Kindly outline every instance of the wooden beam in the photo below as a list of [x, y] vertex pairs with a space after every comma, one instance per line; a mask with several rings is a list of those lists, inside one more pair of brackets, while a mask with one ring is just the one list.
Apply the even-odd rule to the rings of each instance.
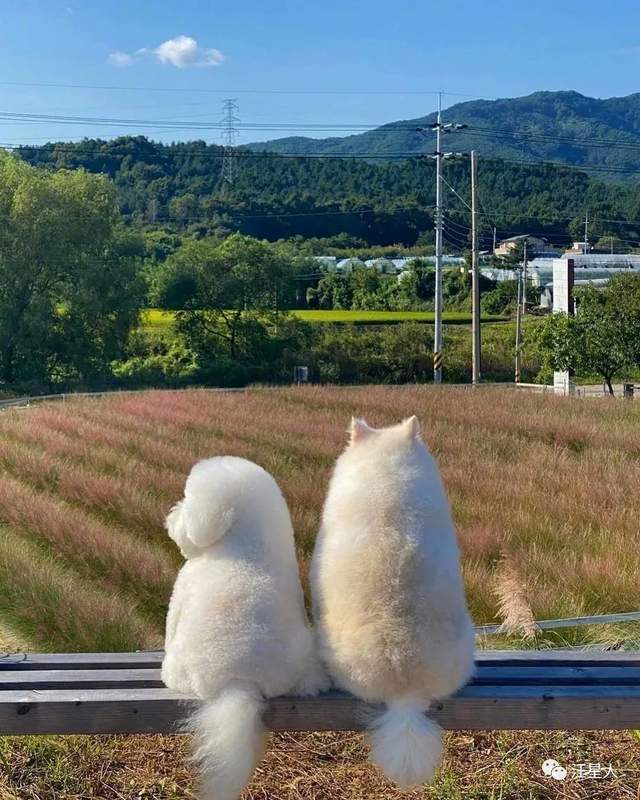
[[6, 670], [0, 671], [0, 703], [2, 702], [5, 690], [26, 689], [116, 689], [139, 688], [163, 688], [159, 669], [155, 668], [148, 669], [82, 669]]
[[[640, 686], [535, 686], [527, 685], [497, 686], [469, 685], [453, 698], [434, 704], [432, 714], [445, 728], [474, 730], [491, 729], [640, 729]], [[177, 732], [177, 723], [187, 715], [194, 701], [165, 689], [144, 688], [111, 690], [14, 690], [2, 692], [0, 707], [0, 735], [43, 734], [167, 733]], [[276, 731], [361, 730], [375, 710], [348, 695], [333, 691], [315, 698], [299, 698], [283, 697], [270, 700], [265, 715], [266, 725]]]
[[[159, 669], [164, 655], [163, 651], [142, 651], [123, 653], [77, 653], [63, 654], [21, 653], [0, 655], [0, 676], [3, 670], [88, 669]], [[484, 664], [502, 664], [510, 666], [531, 666], [535, 664], [548, 665], [552, 663], [558, 665], [590, 664], [603, 666], [607, 665], [634, 664], [640, 667], [640, 651], [628, 651], [560, 650], [476, 650], [476, 663], [479, 667]]]
[[[491, 685], [495, 686], [518, 685], [640, 685], [640, 666], [620, 664], [613, 665], [585, 664], [566, 665], [553, 663], [530, 662], [525, 665], [516, 665], [497, 662], [479, 662], [469, 685]], [[6, 670], [0, 671], [0, 703], [4, 690], [27, 689], [114, 689], [137, 688], [163, 688], [158, 668], [134, 669], [111, 669], [48, 669]]]
[[138, 652], [104, 653], [69, 653], [65, 654], [51, 653], [9, 653], [0, 655], [0, 675], [3, 670], [25, 669], [126, 669], [159, 668], [164, 655], [163, 651], [142, 651]]

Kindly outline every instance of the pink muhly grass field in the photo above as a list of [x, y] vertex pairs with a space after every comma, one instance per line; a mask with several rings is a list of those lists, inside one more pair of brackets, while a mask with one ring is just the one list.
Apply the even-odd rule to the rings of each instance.
[[[32, 612], [0, 606], [0, 618], [30, 637], [36, 645], [57, 648], [100, 646], [142, 647], [159, 641], [165, 607], [180, 558], [161, 526], [166, 512], [181, 495], [183, 482], [193, 462], [208, 455], [233, 454], [255, 460], [275, 475], [290, 505], [304, 582], [332, 463], [344, 444], [351, 415], [365, 416], [372, 425], [385, 425], [415, 413], [422, 421], [424, 437], [441, 466], [458, 528], [469, 601], [476, 623], [499, 621], [506, 587], [519, 587], [513, 613], [524, 619], [626, 611], [640, 608], [640, 526], [637, 501], [640, 490], [640, 404], [591, 399], [576, 400], [490, 388], [475, 391], [452, 388], [382, 386], [354, 388], [320, 387], [250, 390], [242, 394], [199, 391], [151, 392], [38, 406], [0, 414], [0, 532], [8, 543], [6, 551], [29, 568], [16, 569], [9, 554], [0, 561], [0, 594], [8, 588], [35, 599]], [[48, 626], [40, 625], [44, 603]], [[124, 608], [131, 624], [121, 625]]]

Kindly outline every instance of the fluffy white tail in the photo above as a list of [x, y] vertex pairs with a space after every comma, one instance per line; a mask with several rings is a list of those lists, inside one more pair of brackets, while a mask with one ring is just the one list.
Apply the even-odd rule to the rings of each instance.
[[267, 742], [267, 733], [261, 718], [264, 702], [260, 692], [253, 685], [237, 683], [226, 687], [213, 699], [205, 702], [189, 720], [186, 727], [193, 735], [193, 759], [200, 769], [201, 789], [200, 800], [236, 800], [250, 780], [257, 765], [263, 756]]
[[404, 701], [389, 704], [388, 709], [378, 717], [368, 731], [368, 736], [371, 748], [371, 759], [384, 773], [389, 779], [403, 789], [430, 781], [441, 760], [442, 752], [442, 732], [439, 726], [424, 714], [422, 708]]

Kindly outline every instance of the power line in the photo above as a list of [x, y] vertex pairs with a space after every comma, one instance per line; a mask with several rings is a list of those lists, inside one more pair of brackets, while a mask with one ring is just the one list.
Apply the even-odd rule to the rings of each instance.
[[538, 133], [526, 129], [510, 130], [495, 128], [470, 125], [468, 135], [475, 134], [486, 134], [499, 137], [518, 137], [547, 142], [560, 143], [583, 143], [591, 145], [600, 145], [610, 147], [618, 147], [636, 149], [640, 149], [640, 143], [636, 143], [619, 139], [609, 139], [598, 137], [571, 136], [564, 134], [554, 134]]
[[451, 219], [452, 218], [444, 216], [444, 220], [447, 225], [451, 225], [458, 229], [462, 233], [467, 234], [471, 229], [470, 227]]
[[[365, 160], [375, 158], [377, 154], [367, 153], [356, 155], [279, 153], [257, 153], [245, 150], [237, 150], [235, 157], [239, 159], [285, 160], [289, 159], [302, 160], [333, 159], [350, 160], [354, 159]], [[7, 149], [22, 151], [32, 150], [43, 154], [69, 153], [76, 156], [122, 158], [132, 155], [130, 151], [115, 154], [111, 148], [106, 154], [94, 148], [79, 152], [76, 146], [52, 145], [52, 149], [5, 143]], [[494, 209], [487, 211], [483, 204], [480, 216], [487, 217], [495, 224], [495, 219], [532, 219], [553, 222], [572, 221], [577, 216], [582, 214], [583, 209], [577, 209], [572, 217], [545, 213], [529, 214], [519, 211], [510, 212]], [[179, 160], [187, 156], [222, 159], [223, 153], [214, 153], [204, 150], [187, 150], [179, 148], [173, 152], [166, 152], [170, 147], [162, 145], [165, 151], [155, 151], [152, 157]], [[596, 214], [593, 218], [593, 222], [629, 226], [636, 226], [640, 224], [640, 220], [600, 217]], [[519, 162], [524, 166], [531, 166], [531, 162]], [[389, 157], [384, 155], [385, 161]]]
[[460, 201], [465, 205], [467, 209], [471, 210], [471, 206], [466, 201], [456, 190], [451, 184], [450, 185], [442, 175], [441, 180]]
[[[191, 120], [155, 120], [64, 115], [53, 115], [4, 111], [0, 115], [5, 122], [44, 124], [79, 124], [150, 127], [164, 129], [214, 130], [224, 127], [224, 123], [212, 121], [195, 122]], [[547, 134], [538, 133], [526, 130], [510, 130], [470, 125], [465, 135], [494, 138], [512, 138], [551, 143], [568, 143], [576, 145], [611, 147], [640, 151], [640, 144], [616, 139]], [[377, 135], [387, 135], [390, 130], [415, 131], [415, 123], [389, 123], [376, 125], [357, 123], [291, 123], [279, 121], [268, 123], [244, 123], [241, 129], [258, 131], [275, 130], [341, 131], [358, 130]], [[610, 169], [604, 165], [603, 169]]]
[[[306, 90], [284, 89], [252, 89], [242, 88], [238, 89], [220, 88], [168, 87], [149, 87], [56, 83], [0, 81], [0, 85], [7, 86], [45, 88], [53, 88], [118, 91], [186, 93], [223, 94], [272, 94], [295, 95], [426, 95], [439, 95], [440, 90]], [[442, 95], [481, 99], [495, 99], [467, 93], [446, 91], [442, 91]]]
[[[433, 210], [435, 206], [421, 206], [389, 210], [370, 208], [360, 208], [345, 210], [290, 212], [273, 212], [266, 214], [248, 214], [238, 213], [229, 208], [219, 209], [210, 217], [196, 216], [183, 217], [174, 215], [156, 215], [155, 222], [212, 222], [216, 216], [228, 216], [237, 219], [275, 219], [293, 217], [331, 216], [377, 214], [393, 216], [411, 211], [426, 211]], [[85, 221], [95, 219], [94, 215], [83, 216], [79, 215], [64, 215], [67, 220]], [[140, 213], [120, 214], [124, 220], [139, 220], [144, 214]], [[0, 219], [12, 219], [12, 215], [0, 214]]]
[[[116, 117], [93, 117], [86, 115], [58, 115], [28, 112], [0, 111], [0, 117], [11, 122], [55, 123], [66, 124], [71, 123], [86, 124], [131, 125], [166, 128], [171, 127], [214, 129], [224, 128], [224, 122], [216, 121], [170, 120], [156, 120]], [[640, 150], [640, 143], [611, 139], [550, 134], [541, 134], [526, 130], [511, 130], [469, 125], [465, 135], [498, 138], [523, 138], [535, 141], [621, 148], [636, 150]], [[240, 127], [247, 130], [288, 130], [293, 129], [319, 131], [359, 130], [378, 135], [386, 135], [391, 131], [415, 131], [416, 122], [368, 123], [322, 123], [273, 121], [264, 123], [243, 123]]]
[[[239, 159], [283, 159], [307, 159], [311, 160], [324, 159], [355, 160], [366, 161], [377, 160], [388, 161], [401, 160], [405, 161], [412, 158], [412, 154], [404, 153], [391, 153], [387, 154], [373, 153], [325, 153], [321, 152], [303, 153], [283, 153], [267, 151], [252, 151], [238, 146], [234, 156]], [[55, 143], [51, 143], [51, 150], [47, 146], [27, 145], [8, 143], [0, 143], [0, 147], [12, 151], [27, 151], [31, 150], [37, 153], [68, 153], [72, 155], [121, 158], [134, 155], [131, 151], [118, 154], [111, 151], [103, 152], [96, 150], [79, 151], [73, 146], [61, 147]], [[160, 151], [153, 154], [153, 158], [172, 158], [176, 159], [182, 156], [197, 156], [203, 158], [222, 158], [224, 153], [214, 153], [204, 150], [183, 150], [177, 149], [172, 152], [164, 152]], [[177, 145], [160, 145], [168, 149]], [[221, 149], [219, 145], [208, 144], [207, 147], [217, 147]]]

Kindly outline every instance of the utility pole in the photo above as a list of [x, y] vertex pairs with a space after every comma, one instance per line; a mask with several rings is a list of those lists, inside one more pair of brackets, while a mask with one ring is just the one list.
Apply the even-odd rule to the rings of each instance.
[[526, 238], [524, 242], [523, 255], [522, 280], [522, 314], [525, 315], [526, 313], [526, 290], [527, 268], [527, 263], [528, 259], [527, 254], [527, 241]]
[[237, 124], [241, 121], [238, 115], [239, 108], [236, 99], [228, 99], [223, 103], [224, 116], [222, 121], [224, 125], [224, 148], [221, 176], [222, 182], [232, 185], [235, 179], [236, 163], [235, 145], [237, 144], [238, 134]]
[[[432, 156], [436, 161], [436, 205], [434, 218], [435, 236], [435, 305], [433, 369], [434, 383], [439, 385], [442, 381], [443, 351], [443, 329], [442, 325], [443, 307], [443, 293], [442, 289], [443, 279], [443, 213], [442, 190], [442, 160], [461, 155], [460, 153], [446, 153], [442, 151], [441, 142], [442, 133], [448, 133], [455, 130], [466, 128], [467, 124], [442, 122], [442, 92], [438, 92], [438, 101], [437, 121], [429, 127], [436, 132], [436, 151]], [[424, 132], [424, 128], [418, 128], [418, 132]]]
[[516, 323], [515, 352], [515, 383], [520, 383], [520, 354], [521, 332], [521, 298], [522, 294], [521, 290], [522, 280], [522, 271], [518, 271], [517, 292]]
[[443, 300], [442, 281], [443, 218], [442, 197], [441, 167], [442, 161], [441, 140], [442, 124], [441, 119], [442, 91], [438, 95], [438, 108], [436, 130], [436, 198], [435, 223], [435, 317], [433, 370], [434, 376], [434, 384], [440, 384], [442, 380], [442, 362], [443, 358], [442, 347], [443, 341], [442, 318], [442, 304]]
[[481, 378], [481, 339], [480, 316], [480, 297], [478, 251], [477, 201], [477, 153], [473, 149], [470, 154], [471, 182], [472, 238], [472, 381], [473, 385], [479, 385]]
[[497, 230], [496, 227], [497, 226], [493, 226], [493, 243], [492, 254], [495, 258]]
[[585, 213], [584, 235], [584, 239], [583, 252], [586, 255], [588, 252], [588, 208]]

